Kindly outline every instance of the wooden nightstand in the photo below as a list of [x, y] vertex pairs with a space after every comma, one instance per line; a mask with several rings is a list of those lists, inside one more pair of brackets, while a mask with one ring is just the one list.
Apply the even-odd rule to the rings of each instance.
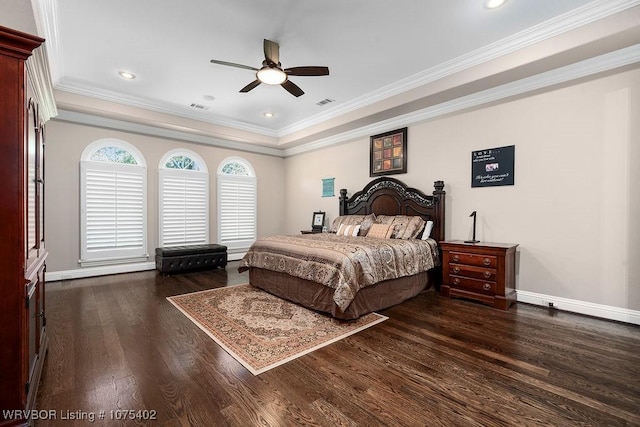
[[462, 297], [476, 300], [496, 308], [506, 310], [516, 301], [515, 282], [515, 257], [517, 244], [509, 243], [498, 243], [482, 242], [473, 244], [460, 241], [444, 241], [439, 243], [442, 249], [443, 283], [441, 287], [441, 295], [445, 297]]

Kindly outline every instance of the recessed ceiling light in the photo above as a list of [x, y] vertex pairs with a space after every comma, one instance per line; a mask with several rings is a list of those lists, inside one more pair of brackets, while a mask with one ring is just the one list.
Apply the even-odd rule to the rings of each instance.
[[119, 71], [118, 73], [122, 78], [131, 80], [137, 78], [135, 77], [137, 76], [132, 73], [125, 71]]
[[215, 97], [211, 95], [204, 95], [203, 98], [204, 99], [208, 101], [212, 101], [215, 100]]
[[270, 112], [267, 112], [263, 113], [264, 116], [268, 118], [270, 118], [274, 116], [274, 113]]
[[506, 1], [507, 0], [485, 0], [484, 3], [484, 7], [490, 9], [498, 8], [499, 7], [503, 5]]

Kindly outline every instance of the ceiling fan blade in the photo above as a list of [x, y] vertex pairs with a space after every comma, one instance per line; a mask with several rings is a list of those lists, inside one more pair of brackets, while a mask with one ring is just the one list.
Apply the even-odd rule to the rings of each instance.
[[250, 91], [262, 83], [258, 80], [255, 80], [240, 90], [240, 92], [245, 93]]
[[295, 84], [289, 80], [286, 80], [285, 82], [280, 85], [288, 91], [288, 92], [297, 97], [298, 97], [304, 94], [304, 91], [299, 87]]
[[210, 62], [216, 64], [228, 66], [245, 69], [255, 71], [257, 72], [258, 70], [257, 68], [245, 65], [234, 63], [212, 59]]
[[289, 75], [298, 76], [318, 76], [329, 75], [329, 71], [328, 67], [320, 66], [303, 66], [301, 67], [295, 67], [284, 69], [284, 72]]
[[270, 40], [264, 39], [264, 54], [267, 61], [272, 63], [279, 66], [279, 44]]

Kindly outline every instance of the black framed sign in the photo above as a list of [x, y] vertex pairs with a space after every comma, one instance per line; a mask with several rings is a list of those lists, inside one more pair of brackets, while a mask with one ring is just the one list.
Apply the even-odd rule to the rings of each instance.
[[515, 145], [508, 146], [481, 150], [476, 151], [472, 151], [472, 165], [471, 187], [480, 187], [514, 185], [514, 171]]
[[323, 226], [324, 226], [325, 212], [321, 211], [317, 211], [313, 213], [312, 228], [312, 230], [322, 230]]

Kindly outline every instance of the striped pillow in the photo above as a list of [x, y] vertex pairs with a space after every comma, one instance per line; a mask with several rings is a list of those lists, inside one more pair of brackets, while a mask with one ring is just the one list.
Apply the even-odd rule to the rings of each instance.
[[333, 233], [337, 233], [338, 229], [341, 224], [350, 225], [358, 225], [362, 223], [365, 218], [365, 215], [342, 215], [344, 216], [339, 216], [334, 219], [330, 228], [329, 232]]
[[337, 235], [342, 236], [358, 236], [358, 233], [360, 229], [360, 225], [351, 225], [341, 224], [339, 228], [338, 227]]

